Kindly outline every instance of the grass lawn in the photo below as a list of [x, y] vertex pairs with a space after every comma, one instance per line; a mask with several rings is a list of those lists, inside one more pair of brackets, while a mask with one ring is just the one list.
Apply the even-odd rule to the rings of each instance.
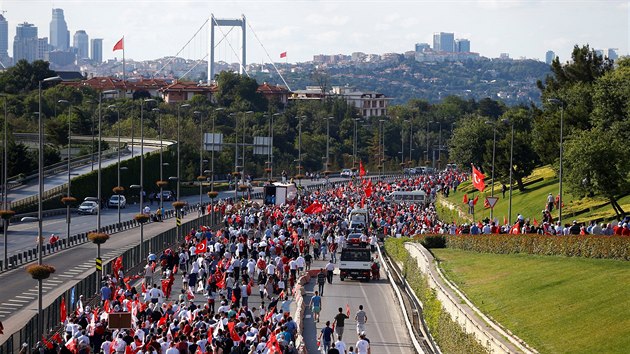
[[630, 263], [621, 261], [545, 256], [488, 254], [448, 249], [432, 249], [446, 275], [462, 289], [476, 306], [542, 353], [628, 353], [630, 349], [630, 294], [627, 289], [630, 282]]
[[[554, 172], [549, 166], [538, 168], [530, 176], [525, 179], [523, 183], [534, 182], [525, 186], [525, 191], [522, 192], [515, 188], [512, 195], [512, 221], [516, 220], [516, 216], [520, 214], [533, 221], [534, 217], [540, 223], [542, 216], [541, 210], [545, 208], [547, 196], [550, 192], [555, 197], [558, 193], [558, 179]], [[569, 222], [574, 219], [581, 221], [588, 221], [596, 219], [612, 220], [615, 216], [614, 212], [606, 200], [589, 198], [578, 198], [565, 191], [563, 193], [564, 197], [563, 220]], [[468, 181], [461, 184], [456, 193], [451, 193], [446, 200], [464, 212], [468, 211], [468, 206], [462, 203], [464, 194], [468, 194], [469, 199], [479, 195], [479, 200], [475, 208], [475, 221], [490, 217], [490, 209], [483, 208], [485, 196], [491, 196], [491, 185], [487, 185], [484, 193], [478, 193], [469, 181]], [[509, 202], [509, 195], [507, 191], [504, 199], [501, 192], [501, 184], [497, 182], [494, 187], [494, 195], [499, 198], [494, 210], [494, 217], [503, 225], [504, 218], [508, 218]], [[625, 211], [630, 211], [630, 196], [625, 196], [618, 201]], [[555, 219], [558, 215], [557, 209], [551, 212]], [[471, 220], [456, 219], [459, 222], [470, 222]], [[468, 218], [472, 216], [467, 214]]]

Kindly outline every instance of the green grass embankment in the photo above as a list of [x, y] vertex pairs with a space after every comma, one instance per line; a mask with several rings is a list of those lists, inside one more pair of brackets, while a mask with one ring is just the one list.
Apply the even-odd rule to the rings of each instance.
[[627, 291], [630, 280], [630, 267], [628, 262], [602, 259], [569, 258], [556, 256], [510, 255], [480, 253], [451, 249], [432, 249], [447, 277], [460, 287], [476, 306], [542, 353], [627, 353], [630, 346], [630, 296]]

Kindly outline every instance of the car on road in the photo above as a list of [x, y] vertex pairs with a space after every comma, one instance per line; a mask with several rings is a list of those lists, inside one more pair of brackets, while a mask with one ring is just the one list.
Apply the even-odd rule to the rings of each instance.
[[340, 174], [341, 177], [350, 178], [354, 175], [354, 174], [351, 169], [343, 169]]
[[346, 242], [348, 246], [362, 246], [361, 241], [362, 233], [350, 233], [347, 238]]
[[77, 211], [79, 215], [84, 215], [88, 214], [92, 215], [96, 215], [98, 213], [99, 207], [98, 203], [94, 201], [85, 201], [80, 204]]
[[122, 209], [126, 208], [126, 200], [125, 196], [119, 195], [112, 195], [108, 201], [108, 207], [111, 208], [118, 208], [118, 207], [120, 203], [120, 208]]
[[172, 191], [168, 190], [163, 190], [161, 195], [160, 192], [156, 193], [155, 198], [155, 200], [160, 200], [160, 196], [162, 195], [163, 196], [162, 199], [164, 201], [174, 201], [175, 199], [175, 195]]

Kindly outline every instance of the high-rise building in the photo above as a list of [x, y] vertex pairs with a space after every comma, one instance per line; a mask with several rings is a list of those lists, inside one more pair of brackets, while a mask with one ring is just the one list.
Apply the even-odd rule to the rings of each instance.
[[466, 39], [456, 39], [455, 42], [455, 46], [456, 52], [465, 53], [467, 53], [471, 51], [470, 48], [470, 40]]
[[551, 65], [556, 56], [554, 51], [549, 50], [549, 51], [546, 52], [545, 59], [546, 64]]
[[25, 22], [18, 25], [16, 29], [16, 34], [14, 38], [13, 49], [14, 62], [17, 63], [19, 60], [24, 59], [31, 62], [37, 59], [38, 39], [37, 37], [38, 29], [32, 24]]
[[70, 34], [68, 30], [67, 24], [65, 20], [64, 15], [63, 9], [52, 9], [52, 19], [50, 23], [50, 44], [54, 50], [65, 51], [69, 49], [69, 40]]
[[455, 48], [454, 33], [436, 32], [433, 36], [433, 50], [439, 52], [454, 52]]
[[431, 49], [429, 44], [427, 43], [416, 43], [415, 46], [415, 52], [422, 52], [427, 51]]
[[74, 34], [73, 41], [73, 46], [77, 51], [77, 59], [89, 59], [89, 38], [87, 34], [84, 30], [79, 30]]
[[103, 39], [97, 38], [90, 40], [90, 58], [94, 64], [99, 64], [103, 62], [102, 57], [103, 59]]
[[611, 60], [615, 60], [618, 59], [617, 48], [608, 48], [606, 57]]
[[7, 58], [8, 60], [8, 22], [2, 14], [0, 14], [0, 61], [2, 61], [4, 65], [6, 60]]
[[38, 38], [37, 40], [37, 44], [36, 55], [35, 60], [40, 60], [49, 61], [49, 54], [51, 50], [51, 46], [49, 44], [48, 39], [49, 38], [46, 37], [42, 38]]

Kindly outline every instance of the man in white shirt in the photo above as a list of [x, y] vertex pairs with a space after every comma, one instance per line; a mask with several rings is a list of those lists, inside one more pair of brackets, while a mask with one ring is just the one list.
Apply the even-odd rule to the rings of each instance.
[[357, 342], [355, 347], [356, 351], [356, 354], [368, 354], [368, 351], [370, 347], [369, 343], [366, 339], [365, 332], [361, 332], [359, 336], [359, 340]]
[[345, 343], [340, 339], [338, 339], [335, 343], [334, 345], [337, 350], [338, 350], [340, 354], [346, 354], [347, 352], [347, 347]]

